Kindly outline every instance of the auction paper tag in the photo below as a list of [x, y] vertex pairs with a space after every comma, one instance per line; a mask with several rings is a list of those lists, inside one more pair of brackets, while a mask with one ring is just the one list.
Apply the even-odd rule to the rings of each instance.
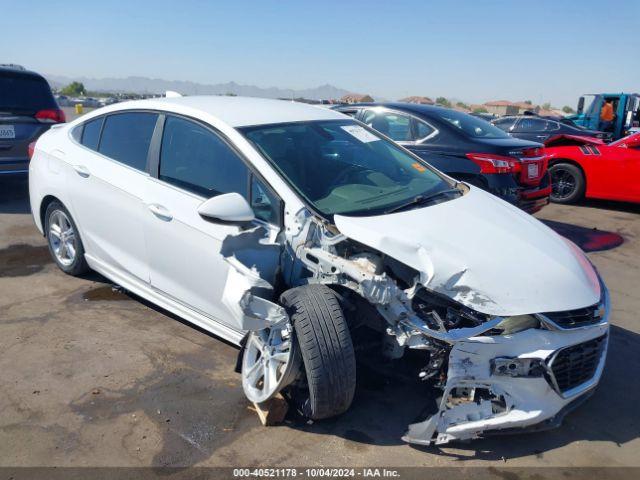
[[348, 125], [346, 126], [341, 126], [341, 128], [362, 142], [367, 143], [380, 140], [380, 139], [365, 129], [358, 125]]

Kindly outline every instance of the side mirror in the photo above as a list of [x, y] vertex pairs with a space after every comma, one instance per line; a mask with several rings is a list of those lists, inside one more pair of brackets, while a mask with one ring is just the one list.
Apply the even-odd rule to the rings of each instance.
[[255, 217], [254, 213], [249, 204], [240, 194], [234, 192], [216, 196], [205, 201], [198, 207], [197, 211], [205, 220], [209, 220], [218, 223], [234, 225], [241, 225], [253, 221]]
[[577, 108], [577, 112], [578, 114], [582, 114], [583, 112], [585, 100], [584, 97], [580, 97], [578, 103]]

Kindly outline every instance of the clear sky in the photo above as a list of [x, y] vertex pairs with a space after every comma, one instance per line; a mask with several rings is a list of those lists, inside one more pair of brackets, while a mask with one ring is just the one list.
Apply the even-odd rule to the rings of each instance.
[[0, 0], [2, 43], [0, 63], [15, 62], [42, 73], [95, 77], [125, 77], [131, 75], [214, 84], [230, 81], [264, 87], [307, 88], [327, 83], [354, 91], [395, 99], [409, 95], [444, 96], [474, 102], [496, 99], [550, 101], [557, 106], [574, 105], [580, 93], [608, 91], [640, 91], [640, 0], [433, 1], [263, 0], [259, 1], [73, 0]]

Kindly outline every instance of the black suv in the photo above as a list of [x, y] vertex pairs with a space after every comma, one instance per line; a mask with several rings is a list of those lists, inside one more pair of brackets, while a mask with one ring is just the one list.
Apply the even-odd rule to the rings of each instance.
[[50, 86], [42, 76], [15, 65], [0, 65], [0, 176], [24, 174], [28, 172], [29, 156], [29, 144], [33, 142], [53, 124], [65, 122], [64, 112], [59, 108], [52, 94]]
[[543, 147], [540, 143], [516, 139], [482, 119], [451, 109], [433, 106], [403, 103], [372, 103], [337, 106], [333, 108], [351, 116], [389, 137], [438, 169], [454, 178], [477, 186], [492, 193], [530, 213], [537, 211], [549, 203], [551, 188]]

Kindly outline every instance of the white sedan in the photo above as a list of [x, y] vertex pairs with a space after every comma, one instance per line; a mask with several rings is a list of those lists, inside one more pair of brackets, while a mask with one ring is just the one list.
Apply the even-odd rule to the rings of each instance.
[[102, 108], [65, 125], [56, 125], [37, 141], [30, 166], [30, 199], [35, 223], [47, 239], [53, 259], [65, 273], [77, 275], [92, 269], [139, 296], [227, 340], [242, 346], [242, 384], [248, 399], [260, 404], [280, 392], [310, 419], [323, 419], [348, 410], [355, 391], [356, 367], [352, 334], [363, 328], [376, 331], [386, 358], [400, 358], [407, 349], [420, 349], [425, 356], [420, 378], [443, 390], [434, 414], [408, 427], [405, 441], [426, 444], [473, 438], [497, 431], [556, 426], [565, 413], [590, 395], [602, 374], [608, 342], [608, 298], [606, 288], [583, 252], [532, 217], [480, 189], [452, 180], [387, 138], [339, 112], [286, 101], [229, 97], [187, 97], [134, 101]]

